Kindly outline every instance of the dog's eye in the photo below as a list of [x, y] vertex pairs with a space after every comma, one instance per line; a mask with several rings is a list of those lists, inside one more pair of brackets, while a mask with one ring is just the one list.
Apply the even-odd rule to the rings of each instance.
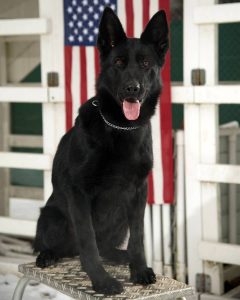
[[116, 66], [121, 66], [125, 63], [124, 62], [122, 58], [116, 58], [114, 63], [115, 63]]

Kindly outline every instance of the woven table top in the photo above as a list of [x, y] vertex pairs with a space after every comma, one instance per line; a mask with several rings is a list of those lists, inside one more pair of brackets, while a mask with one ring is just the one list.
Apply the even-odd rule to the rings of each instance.
[[106, 299], [110, 300], [137, 299], [159, 299], [163, 300], [168, 299], [177, 299], [177, 298], [190, 296], [194, 294], [193, 288], [177, 281], [163, 276], [157, 275], [157, 280], [155, 284], [145, 286], [133, 284], [129, 280], [130, 276], [128, 266], [111, 265], [104, 262], [104, 267], [111, 275], [119, 280], [124, 285], [124, 291], [120, 294], [112, 296], [102, 295], [104, 294], [98, 294], [92, 289], [92, 285], [86, 273], [82, 269], [78, 258], [74, 259], [65, 259], [53, 266], [43, 269], [36, 267], [35, 263], [31, 263], [19, 265], [19, 271], [29, 278], [45, 284], [75, 299], [98, 300]]

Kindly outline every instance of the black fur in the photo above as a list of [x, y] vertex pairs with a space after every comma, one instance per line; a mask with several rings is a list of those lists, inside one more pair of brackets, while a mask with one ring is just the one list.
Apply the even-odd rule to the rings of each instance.
[[[42, 210], [38, 221], [36, 238], [34, 244], [34, 250], [40, 253], [35, 264], [40, 267], [45, 267], [55, 263], [59, 258], [80, 255], [81, 263], [92, 281], [94, 289], [98, 292], [108, 294], [114, 294], [122, 292], [122, 285], [104, 270], [100, 259], [100, 255], [118, 263], [129, 263], [131, 274], [131, 280], [136, 283], [147, 284], [155, 282], [155, 274], [146, 264], [143, 245], [143, 220], [147, 194], [147, 178], [153, 163], [150, 119], [154, 112], [161, 89], [160, 76], [160, 69], [164, 62], [164, 57], [168, 47], [168, 29], [165, 13], [161, 11], [155, 14], [147, 26], [140, 39], [132, 38], [127, 38], [117, 17], [110, 8], [106, 8], [101, 19], [98, 41], [98, 46], [101, 59], [101, 71], [96, 86], [96, 96], [81, 106], [75, 125], [61, 140], [54, 160], [52, 177], [53, 191], [46, 205]], [[139, 100], [141, 104], [140, 116], [136, 120], [130, 121], [123, 115], [122, 102], [125, 98], [130, 102]], [[130, 236], [127, 251], [116, 249], [124, 240], [129, 227]], [[122, 130], [113, 128], [105, 123], [100, 112], [108, 122], [121, 127], [140, 127], [133, 130]], [[95, 99], [99, 102], [97, 107], [92, 104]]]

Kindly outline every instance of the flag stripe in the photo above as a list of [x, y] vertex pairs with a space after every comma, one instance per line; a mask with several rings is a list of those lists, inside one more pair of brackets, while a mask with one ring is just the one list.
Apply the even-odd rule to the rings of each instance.
[[148, 177], [148, 193], [147, 200], [148, 204], [154, 204], [155, 200], [154, 195], [154, 191], [153, 184], [154, 186], [153, 179], [153, 175], [152, 171], [151, 171]]
[[71, 84], [72, 96], [72, 108], [73, 106], [72, 115], [74, 121], [77, 116], [80, 102], [80, 62], [79, 47], [74, 46], [73, 48], [72, 46], [72, 59], [73, 63], [72, 66], [72, 80]]
[[126, 19], [126, 28], [127, 36], [129, 37], [133, 37], [134, 33], [134, 19], [133, 4], [133, 0], [125, 0], [126, 14], [127, 18]]
[[143, 16], [143, 7], [142, 7], [144, 0], [142, 1], [137, 0], [133, 0], [133, 11], [138, 13], [135, 13], [134, 16], [134, 31], [133, 36], [137, 38], [139, 38], [142, 32], [142, 26], [143, 20], [142, 22]]
[[95, 70], [95, 63], [94, 48], [93, 46], [90, 46], [86, 47], [86, 52], [87, 70], [87, 93], [88, 99], [94, 96], [95, 94], [95, 77], [96, 79]]
[[88, 96], [87, 95], [87, 73], [86, 56], [86, 47], [80, 47], [80, 75], [81, 79], [80, 84], [80, 93], [81, 97], [80, 99], [80, 103], [83, 104], [86, 102]]
[[159, 103], [158, 103], [155, 114], [151, 120], [152, 128], [153, 151], [154, 163], [152, 172], [153, 174], [153, 186], [155, 198], [154, 199], [155, 204], [159, 204], [163, 202], [163, 183], [162, 162], [162, 155], [161, 157], [162, 149], [161, 137], [160, 124], [160, 107]]
[[[173, 177], [174, 179], [173, 170], [173, 153], [172, 130], [172, 124], [171, 101], [171, 97], [170, 80], [171, 82], [170, 73], [170, 51], [168, 51], [164, 67], [162, 71], [162, 75], [163, 85], [164, 86], [161, 97], [161, 129], [162, 151], [163, 177], [163, 198], [165, 203], [172, 203], [174, 198], [174, 190]], [[170, 5], [169, 1], [163, 0], [159, 0], [159, 7], [166, 11], [169, 27], [170, 25]]]
[[149, 20], [150, 16], [149, 13], [150, 9], [150, 5], [149, 0], [143, 0], [143, 10], [142, 8], [143, 14], [143, 18], [142, 29], [144, 29]]
[[122, 24], [124, 30], [126, 31], [126, 23], [127, 25], [126, 17], [127, 19], [126, 14], [126, 8], [125, 3], [126, 5], [126, 0], [125, 1], [123, 0], [119, 1], [118, 0], [118, 4], [117, 13], [119, 18]]
[[66, 130], [69, 130], [72, 126], [72, 103], [71, 84], [71, 78], [72, 58], [72, 47], [70, 46], [65, 46], [64, 49], [65, 77], [65, 96], [66, 116]]
[[[158, 0], [151, 0], [150, 3], [150, 18], [160, 9], [159, 6]], [[168, 0], [163, 0], [166, 1], [170, 1]]]
[[95, 70], [95, 77], [97, 80], [100, 70], [99, 56], [97, 47], [94, 47], [94, 54]]

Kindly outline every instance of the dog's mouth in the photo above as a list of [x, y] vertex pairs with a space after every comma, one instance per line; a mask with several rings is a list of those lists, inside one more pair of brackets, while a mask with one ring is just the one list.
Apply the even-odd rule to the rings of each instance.
[[138, 119], [138, 118], [140, 114], [141, 103], [140, 102], [138, 99], [131, 98], [127, 98], [123, 100], [122, 105], [124, 116], [129, 120], [134, 120]]

